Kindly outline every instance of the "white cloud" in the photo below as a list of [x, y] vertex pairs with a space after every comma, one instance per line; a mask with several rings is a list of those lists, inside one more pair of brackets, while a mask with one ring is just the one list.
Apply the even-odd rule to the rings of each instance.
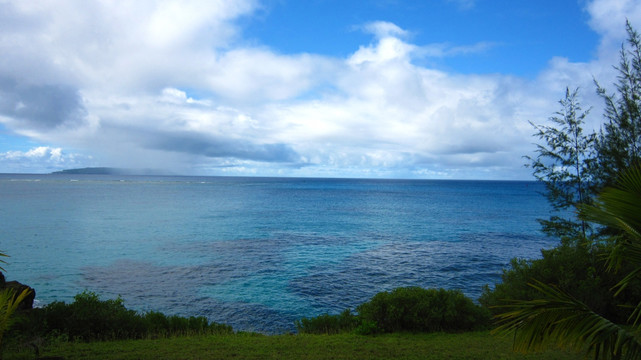
[[384, 37], [376, 44], [365, 47], [361, 47], [357, 52], [353, 54], [349, 60], [349, 63], [353, 65], [358, 65], [366, 63], [382, 63], [394, 60], [409, 61], [409, 57], [415, 48], [414, 46], [406, 43], [397, 38], [391, 37]]
[[626, 36], [625, 29], [622, 25], [625, 23], [626, 19], [629, 20], [634, 24], [641, 20], [641, 3], [635, 0], [593, 0], [588, 2], [586, 8], [590, 15], [590, 19], [589, 23], [595, 31], [599, 32], [603, 36], [602, 41], [614, 41], [618, 42]]
[[321, 57], [304, 54], [295, 56], [289, 56], [279, 55], [265, 49], [253, 49], [243, 48], [230, 51], [222, 55], [211, 70], [206, 75], [210, 88], [220, 97], [242, 102], [249, 102], [254, 103], [269, 100], [283, 100], [297, 96], [323, 81], [333, 66], [332, 61]]
[[38, 83], [59, 83], [72, 84], [82, 87], [99, 87], [113, 91], [122, 91], [126, 89], [134, 93], [168, 85], [157, 83], [169, 80], [173, 82], [195, 82], [212, 63], [212, 51], [227, 46], [238, 35], [233, 20], [242, 15], [251, 13], [256, 5], [253, 0], [220, 1], [169, 1], [101, 2], [95, 1], [67, 0], [69, 1], [8, 2], [4, 6], [7, 16], [22, 24], [33, 24], [19, 31], [3, 31], [0, 46], [11, 49], [0, 63], [0, 71], [18, 73], [23, 80]]
[[362, 26], [363, 31], [375, 35], [379, 39], [390, 37], [406, 37], [410, 34], [408, 31], [404, 30], [398, 26], [396, 24], [384, 21], [374, 21], [366, 24]]
[[618, 52], [627, 35], [626, 30], [624, 25], [627, 20], [638, 28], [641, 24], [641, 2], [634, 0], [592, 0], [587, 3], [586, 9], [590, 16], [589, 24], [601, 37], [601, 41], [599, 49], [599, 56], [603, 61], [607, 61], [614, 65], [618, 58]]
[[20, 151], [11, 151], [0, 153], [0, 172], [9, 173], [40, 173], [44, 171], [49, 172], [68, 168], [89, 166], [92, 162], [92, 158], [84, 155], [64, 152], [61, 148], [56, 148], [42, 146], [36, 147], [24, 152]]
[[[613, 66], [618, 65], [621, 46], [626, 42], [627, 36], [625, 25], [627, 19], [637, 30], [641, 24], [641, 2], [634, 0], [590, 0], [585, 5], [585, 9], [590, 16], [589, 25], [600, 35], [600, 42], [595, 58], [588, 62], [571, 62], [567, 58], [557, 57], [550, 59], [548, 67], [540, 73], [537, 82], [537, 86], [541, 93], [558, 92], [561, 98], [560, 90], [566, 87], [579, 88], [584, 109], [592, 108], [590, 115], [587, 120], [589, 126], [594, 129], [599, 129], [603, 120], [603, 100], [596, 94], [594, 80], [614, 93], [617, 73]], [[545, 107], [549, 109], [555, 109], [556, 103]]]
[[[611, 59], [604, 55], [588, 63], [573, 63], [563, 58], [553, 58], [535, 80], [526, 80], [504, 75], [464, 75], [435, 70], [418, 64], [417, 59], [466, 55], [486, 51], [493, 43], [461, 44], [413, 44], [409, 32], [392, 23], [380, 21], [366, 24], [361, 29], [375, 36], [372, 43], [361, 46], [345, 59], [312, 54], [280, 54], [269, 48], [234, 41], [243, 36], [235, 24], [238, 17], [250, 15], [258, 5], [255, 1], [141, 1], [120, 3], [71, 1], [0, 2], [0, 38], [0, 122], [8, 128], [43, 143], [54, 143], [96, 154], [109, 166], [173, 169], [177, 172], [280, 175], [357, 176], [519, 177], [527, 177], [521, 156], [532, 150], [530, 120], [537, 122], [553, 113], [566, 86], [580, 86], [591, 104], [594, 98], [592, 76], [609, 85], [612, 78]], [[612, 20], [627, 14], [634, 23], [640, 8], [634, 2], [594, 1], [587, 4], [592, 27], [602, 35], [604, 45], [623, 41], [623, 20]], [[44, 146], [28, 152], [0, 153], [0, 165], [51, 168], [87, 163], [95, 160]]]
[[162, 101], [163, 101], [178, 105], [183, 104], [191, 104], [210, 105], [210, 101], [205, 101], [197, 100], [191, 97], [188, 97], [186, 92], [172, 87], [167, 87], [162, 90]]
[[[198, 46], [200, 42], [204, 40], [206, 44], [222, 44], [235, 34], [235, 30], [228, 21], [251, 11], [254, 6], [253, 1], [244, 1], [202, 0], [200, 1], [165, 1], [156, 3], [145, 27], [146, 38], [150, 45], [155, 47], [172, 48], [188, 43]], [[210, 38], [203, 34], [211, 33]]]

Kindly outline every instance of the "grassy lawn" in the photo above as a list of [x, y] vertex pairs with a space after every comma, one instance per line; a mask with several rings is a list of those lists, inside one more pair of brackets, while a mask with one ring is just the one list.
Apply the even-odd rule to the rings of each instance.
[[[240, 334], [228, 335], [183, 337], [155, 340], [148, 340], [80, 343], [63, 343], [43, 350], [41, 356], [61, 356], [67, 359], [270, 359], [439, 359], [546, 359], [582, 359], [579, 355], [553, 350], [544, 353], [524, 355], [512, 352], [510, 339], [491, 335], [486, 331], [460, 334], [395, 334], [379, 336], [362, 336], [349, 334], [339, 335], [287, 335], [271, 336]], [[17, 353], [5, 351], [5, 359], [33, 359], [33, 352]]]

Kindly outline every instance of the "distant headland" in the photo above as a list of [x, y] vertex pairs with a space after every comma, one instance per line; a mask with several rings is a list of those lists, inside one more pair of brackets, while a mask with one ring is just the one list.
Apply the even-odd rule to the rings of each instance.
[[168, 173], [160, 170], [148, 169], [127, 169], [123, 168], [101, 167], [89, 167], [85, 168], [68, 169], [52, 172], [52, 174], [92, 175], [168, 175]]

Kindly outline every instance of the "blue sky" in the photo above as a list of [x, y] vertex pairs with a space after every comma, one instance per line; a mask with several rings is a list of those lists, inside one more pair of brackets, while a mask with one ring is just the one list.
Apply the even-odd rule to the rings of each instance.
[[342, 57], [347, 57], [359, 47], [372, 41], [371, 36], [359, 30], [359, 26], [375, 20], [384, 20], [395, 24], [410, 33], [409, 40], [416, 44], [448, 44], [452, 46], [467, 46], [487, 42], [487, 50], [476, 56], [464, 56], [426, 63], [444, 70], [462, 73], [496, 73], [535, 76], [550, 58], [563, 55], [573, 61], [589, 61], [594, 54], [599, 38], [587, 23], [589, 17], [583, 4], [577, 1], [499, 1], [369, 1], [365, 7], [363, 1], [312, 0], [308, 1], [266, 1], [258, 18], [248, 19], [245, 30], [248, 38], [282, 53], [291, 54], [306, 52]]
[[594, 107], [588, 126], [599, 128], [601, 102], [595, 94], [593, 78], [611, 88], [618, 52], [625, 37], [625, 20], [641, 25], [641, 1], [624, 0], [504, 1], [460, 0], [405, 1], [401, 0], [348, 1], [328, 0], [141, 1], [121, 3], [78, 0], [25, 1], [0, 1], [0, 160], [0, 172], [44, 173], [67, 168], [98, 166], [153, 169], [190, 175], [288, 176], [485, 179], [530, 179], [529, 170], [523, 167], [523, 156], [534, 151], [531, 122], [544, 123], [557, 109], [566, 86], [580, 87], [584, 104]]

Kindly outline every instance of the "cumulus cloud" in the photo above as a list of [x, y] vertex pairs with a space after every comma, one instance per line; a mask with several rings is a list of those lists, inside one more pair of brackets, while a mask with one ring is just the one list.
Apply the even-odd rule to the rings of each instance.
[[567, 58], [557, 57], [550, 59], [548, 67], [539, 74], [538, 88], [545, 92], [557, 91], [567, 86], [571, 88], [580, 88], [582, 101], [586, 108], [592, 107], [591, 115], [587, 119], [588, 125], [595, 129], [601, 127], [603, 108], [603, 101], [595, 92], [594, 81], [614, 92], [617, 73], [612, 67], [618, 65], [620, 51], [627, 38], [625, 24], [627, 20], [635, 27], [641, 26], [641, 3], [633, 0], [592, 0], [585, 3], [585, 10], [589, 16], [589, 25], [600, 35], [600, 41], [595, 58], [588, 62], [571, 62]]
[[20, 151], [11, 151], [0, 153], [0, 172], [9, 173], [39, 173], [43, 171], [43, 166], [48, 171], [55, 171], [71, 167], [86, 166], [91, 163], [91, 157], [79, 154], [67, 153], [60, 148], [44, 147], [36, 147], [24, 152]]
[[[272, 49], [243, 42], [236, 20], [250, 15], [261, 5], [254, 1], [140, 1], [123, 3], [70, 1], [0, 2], [0, 121], [8, 129], [42, 143], [62, 144], [96, 157], [68, 154], [56, 147], [44, 147], [32, 152], [7, 152], [0, 155], [0, 161], [13, 169], [21, 163], [30, 168], [40, 161], [48, 169], [101, 160], [100, 165], [166, 169], [178, 172], [313, 176], [456, 177], [526, 178], [521, 156], [532, 150], [530, 120], [545, 119], [554, 111], [566, 85], [583, 87], [585, 96], [593, 96], [593, 77], [608, 83], [612, 78], [611, 59], [604, 55], [588, 63], [575, 63], [563, 58], [551, 58], [547, 68], [532, 80], [502, 75], [467, 75], [444, 72], [420, 65], [425, 57], [451, 57], [485, 52], [495, 44], [487, 41], [474, 44], [414, 44], [410, 31], [384, 20], [361, 25], [361, 30], [372, 35], [372, 42], [356, 48], [345, 58], [308, 54], [280, 54]], [[592, 27], [602, 35], [602, 48], [626, 37], [622, 30], [625, 16], [641, 24], [640, 7], [631, 1], [594, 0], [586, 4]], [[474, 6], [474, 1], [462, 1], [461, 6]]]
[[409, 32], [401, 28], [395, 24], [390, 22], [382, 21], [375, 21], [362, 25], [361, 29], [366, 32], [374, 35], [380, 39], [390, 37], [399, 37], [401, 38], [409, 36]]
[[206, 76], [211, 90], [215, 92], [219, 97], [245, 103], [259, 103], [265, 101], [285, 100], [297, 96], [326, 81], [328, 75], [335, 68], [334, 61], [322, 57], [305, 54], [294, 56], [278, 55], [266, 49], [252, 48], [243, 48], [226, 52], [217, 59], [214, 69], [204, 75]]
[[609, 45], [620, 46], [621, 40], [626, 37], [625, 29], [623, 25], [627, 19], [636, 24], [641, 17], [641, 7], [637, 0], [594, 0], [587, 3], [586, 9], [590, 15], [590, 19], [589, 23], [593, 29], [602, 35], [602, 43]]

